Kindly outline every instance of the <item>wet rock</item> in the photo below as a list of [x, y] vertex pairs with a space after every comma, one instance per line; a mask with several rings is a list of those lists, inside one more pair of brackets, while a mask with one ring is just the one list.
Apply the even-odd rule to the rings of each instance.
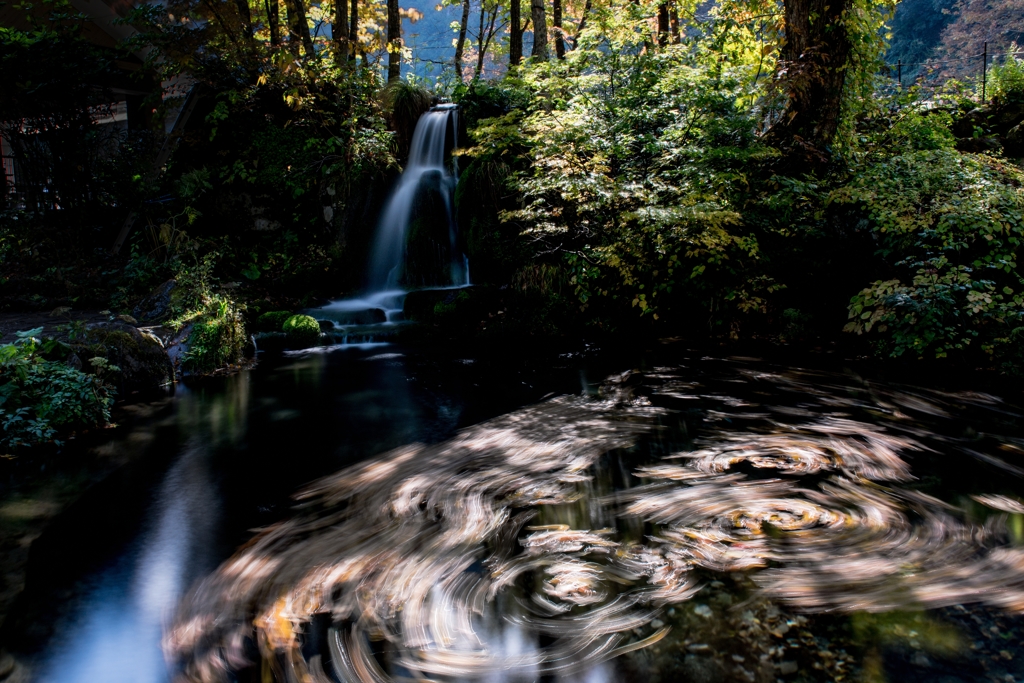
[[139, 321], [152, 322], [164, 319], [169, 315], [173, 292], [176, 286], [176, 281], [172, 279], [163, 283], [155, 289], [133, 309], [132, 316]]
[[329, 320], [319, 320], [318, 323], [322, 332], [327, 332], [333, 330], [335, 327], [335, 323]]
[[798, 664], [793, 661], [781, 661], [778, 666], [779, 673], [782, 675], [789, 675], [797, 672], [799, 668]]
[[384, 310], [376, 308], [358, 311], [331, 312], [331, 316], [334, 323], [341, 326], [352, 325], [363, 325], [376, 324], [386, 322], [387, 318]]
[[712, 611], [707, 605], [699, 604], [694, 607], [694, 613], [699, 616], [706, 618], [710, 618], [714, 615]]
[[104, 378], [117, 384], [122, 393], [153, 388], [173, 380], [174, 372], [170, 358], [158, 338], [141, 331], [132, 325], [120, 321], [95, 324], [88, 328], [83, 338], [72, 343], [72, 348], [80, 363], [82, 358], [103, 357], [109, 364], [118, 366], [120, 371], [114, 375]]

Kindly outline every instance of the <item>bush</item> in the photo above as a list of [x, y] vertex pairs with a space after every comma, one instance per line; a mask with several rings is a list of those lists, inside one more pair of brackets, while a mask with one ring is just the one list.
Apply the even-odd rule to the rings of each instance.
[[942, 357], [966, 351], [973, 343], [991, 356], [1004, 356], [1012, 352], [1011, 334], [1024, 321], [1024, 284], [1017, 273], [1017, 252], [1024, 237], [1024, 174], [992, 158], [942, 150], [913, 152], [881, 161], [866, 168], [850, 185], [834, 193], [835, 202], [859, 202], [869, 214], [882, 256], [889, 266], [890, 278], [877, 280], [850, 300], [847, 331], [876, 334], [878, 350], [894, 358], [905, 355]]
[[991, 66], [986, 78], [990, 84], [992, 97], [994, 101], [1006, 103], [1011, 102], [1024, 102], [1024, 59], [1019, 59], [1014, 55], [1020, 49], [1014, 42], [1009, 50], [1002, 64], [998, 64]]
[[245, 328], [240, 313], [229, 302], [224, 301], [193, 324], [188, 340], [188, 348], [183, 359], [185, 368], [193, 372], [209, 372], [241, 361], [246, 340]]
[[[15, 343], [0, 345], [0, 426], [0, 448], [15, 449], [52, 441], [63, 432], [108, 424], [115, 389], [100, 379], [58, 360], [48, 360], [46, 354], [65, 347], [52, 339], [41, 343], [36, 337], [42, 328], [26, 332], [20, 332]], [[105, 370], [116, 371], [116, 367], [104, 364]]]
[[292, 343], [308, 346], [314, 345], [318, 343], [320, 338], [320, 327], [318, 322], [313, 317], [306, 315], [299, 314], [290, 316], [284, 323], [282, 328]]
[[260, 315], [257, 320], [257, 328], [260, 331], [273, 332], [281, 332], [283, 329], [283, 324], [294, 314], [288, 311], [270, 311]]

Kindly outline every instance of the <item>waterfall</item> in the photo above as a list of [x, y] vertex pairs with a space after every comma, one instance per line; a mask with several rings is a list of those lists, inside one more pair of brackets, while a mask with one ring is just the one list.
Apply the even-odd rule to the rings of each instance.
[[[409, 285], [468, 285], [468, 262], [458, 249], [456, 242], [457, 233], [452, 208], [456, 177], [454, 171], [445, 165], [449, 129], [455, 141], [458, 132], [457, 107], [453, 105], [439, 105], [424, 113], [418, 121], [413, 135], [408, 162], [396, 188], [384, 208], [371, 254], [368, 270], [370, 292], [377, 293], [400, 290]], [[408, 270], [409, 232], [418, 198], [431, 189], [439, 190], [444, 215], [430, 217], [446, 222], [449, 244], [447, 257], [439, 253], [438, 258], [449, 261], [445, 272], [431, 272], [431, 281], [424, 281], [423, 272], [410, 274]]]
[[306, 311], [319, 320], [329, 320], [338, 327], [344, 340], [349, 329], [402, 321], [406, 290], [417, 287], [460, 287], [469, 285], [469, 261], [457, 246], [457, 230], [453, 215], [454, 193], [457, 180], [457, 168], [454, 161], [446, 165], [446, 156], [458, 137], [458, 107], [449, 104], [436, 106], [421, 116], [414, 131], [407, 165], [383, 211], [368, 263], [367, 288], [358, 296], [334, 301], [320, 308]]

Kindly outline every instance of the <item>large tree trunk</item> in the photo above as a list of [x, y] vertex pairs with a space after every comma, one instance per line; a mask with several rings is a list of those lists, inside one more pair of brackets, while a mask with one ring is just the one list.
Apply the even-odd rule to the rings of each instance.
[[827, 161], [830, 157], [830, 147], [838, 130], [847, 69], [852, 50], [852, 45], [845, 22], [853, 0], [784, 0], [785, 26], [785, 41], [782, 47], [778, 66], [787, 101], [783, 114], [767, 133], [766, 140], [792, 153], [794, 160], [816, 164]]
[[664, 47], [668, 45], [669, 40], [670, 22], [669, 9], [667, 4], [664, 2], [658, 5], [658, 11], [657, 15], [658, 23], [658, 42], [659, 46]]
[[470, 7], [470, 0], [463, 0], [462, 7], [462, 14], [459, 32], [456, 47], [454, 62], [458, 80], [462, 83], [463, 75], [463, 61], [464, 51]]
[[679, 14], [675, 2], [673, 2], [670, 9], [670, 22], [672, 41], [675, 45], [681, 43], [681, 37], [679, 23]]
[[335, 48], [335, 56], [338, 64], [347, 63], [349, 56], [348, 34], [349, 32], [348, 9], [348, 0], [335, 0], [335, 15], [332, 27], [332, 35]]
[[552, 26], [555, 28], [554, 37], [555, 52], [558, 59], [564, 59], [565, 51], [564, 41], [562, 35], [562, 4], [561, 0], [553, 0], [552, 5]]
[[401, 20], [399, 4], [399, 0], [387, 0], [387, 37], [389, 58], [388, 63], [388, 83], [400, 78], [402, 53]]
[[281, 41], [279, 22], [280, 9], [278, 0], [265, 0], [268, 20], [268, 25], [270, 36], [270, 41], [272, 46], [276, 46], [280, 45]]
[[521, 0], [511, 0], [510, 9], [509, 7], [510, 17], [509, 58], [510, 66], [517, 66], [521, 63], [523, 42], [523, 29], [521, 23]]
[[533, 44], [531, 56], [535, 59], [545, 61], [549, 58], [547, 28], [544, 0], [531, 0], [531, 11], [533, 27]]

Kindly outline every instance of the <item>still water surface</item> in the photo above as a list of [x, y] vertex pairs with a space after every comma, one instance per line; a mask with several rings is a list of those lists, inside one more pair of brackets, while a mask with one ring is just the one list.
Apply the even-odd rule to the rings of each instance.
[[[37, 609], [53, 628], [33, 668], [39, 681], [390, 681], [923, 681], [1024, 680], [1023, 628], [1015, 614], [1024, 608], [1024, 430], [1017, 408], [989, 394], [925, 390], [868, 381], [858, 375], [782, 368], [754, 360], [700, 358], [675, 349], [603, 357], [595, 354], [538, 360], [433, 354], [392, 345], [270, 357], [253, 371], [180, 390], [166, 414], [134, 429], [150, 431], [158, 472], [139, 479], [138, 524], [122, 538], [96, 543], [102, 549], [59, 605]], [[104, 535], [101, 522], [83, 516], [75, 533]]]

